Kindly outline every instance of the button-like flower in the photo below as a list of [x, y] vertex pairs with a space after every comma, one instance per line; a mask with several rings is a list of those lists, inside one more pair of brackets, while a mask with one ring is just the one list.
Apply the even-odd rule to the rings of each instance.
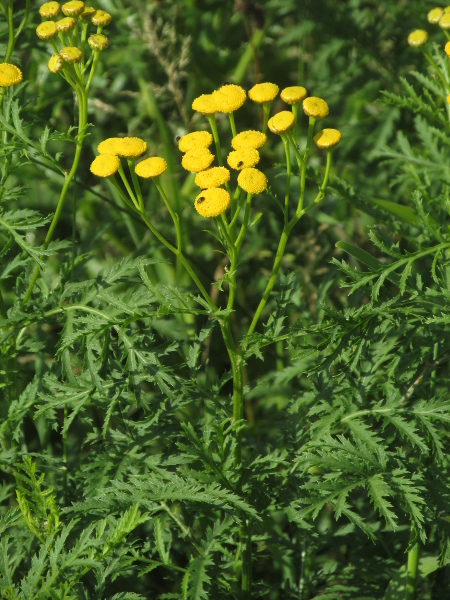
[[81, 50], [72, 46], [68, 46], [70, 47], [65, 47], [60, 50], [60, 55], [65, 62], [71, 64], [77, 63], [81, 61], [82, 55]]
[[16, 66], [8, 63], [0, 63], [0, 87], [10, 87], [19, 83], [22, 81], [22, 73], [20, 69]]
[[195, 111], [206, 115], [213, 114], [218, 111], [214, 98], [212, 94], [204, 94], [194, 99], [192, 105], [192, 109]]
[[239, 174], [237, 180], [239, 187], [245, 191], [251, 194], [257, 194], [263, 192], [267, 187], [267, 179], [264, 173], [254, 168], [244, 168]]
[[118, 148], [117, 155], [129, 158], [134, 158], [142, 155], [147, 149], [147, 143], [140, 138], [136, 137], [125, 137], [123, 138], [119, 138], [120, 140], [117, 147]]
[[429, 23], [434, 24], [438, 24], [439, 20], [444, 13], [443, 9], [439, 7], [438, 7], [429, 11], [427, 15], [427, 19]]
[[[441, 28], [445, 30], [450, 29], [450, 13], [448, 12], [444, 12], [444, 13], [439, 20], [438, 24]], [[412, 44], [409, 41], [409, 37], [407, 42], [411, 44], [410, 45], [421, 45], [426, 42], [421, 42], [421, 44]], [[422, 32], [425, 33], [427, 32]]]
[[58, 32], [62, 32], [62, 33], [70, 31], [74, 29], [76, 24], [75, 18], [71, 17], [66, 17], [56, 22], [56, 25]]
[[217, 112], [230, 113], [240, 108], [244, 103], [246, 99], [246, 93], [244, 89], [238, 85], [226, 84], [212, 93], [213, 100], [216, 104]]
[[58, 15], [60, 11], [60, 4], [57, 2], [55, 2], [51, 1], [53, 2], [48, 2], [43, 4], [39, 9], [39, 14], [40, 14], [42, 18], [50, 18], [54, 17]]
[[206, 169], [210, 166], [214, 159], [214, 155], [210, 151], [208, 148], [198, 148], [198, 147], [190, 150], [183, 156], [182, 161], [182, 165], [184, 169], [188, 171], [197, 173]]
[[91, 17], [91, 21], [94, 25], [98, 26], [103, 27], [107, 26], [111, 21], [112, 20], [112, 16], [110, 14], [103, 10], [97, 10], [93, 16]]
[[51, 56], [48, 62], [48, 67], [49, 71], [55, 74], [59, 73], [62, 69], [64, 66], [64, 62], [62, 58], [57, 54]]
[[307, 98], [303, 101], [303, 109], [305, 114], [311, 117], [316, 118], [323, 118], [329, 114], [329, 108], [326, 102], [322, 99], [317, 97], [312, 96]]
[[100, 143], [97, 148], [98, 154], [108, 154], [119, 155], [120, 145], [122, 138], [116, 137], [108, 138]]
[[277, 85], [272, 83], [261, 83], [253, 86], [250, 90], [248, 94], [249, 98], [255, 102], [259, 103], [263, 103], [270, 102], [275, 99], [278, 94], [279, 89]]
[[[417, 47], [421, 46], [426, 43], [428, 39], [428, 35], [426, 31], [424, 30], [416, 30], [412, 32], [411, 32], [408, 37], [408, 43], [410, 46]], [[449, 21], [449, 25], [450, 27], [450, 23]], [[440, 20], [439, 23], [440, 25]]]
[[260, 158], [259, 152], [255, 149], [251, 148], [241, 148], [243, 149], [236, 150], [229, 153], [227, 159], [227, 163], [231, 168], [239, 171], [245, 168], [249, 168], [255, 166], [259, 162]]
[[229, 194], [224, 188], [210, 188], [202, 191], [197, 197], [194, 204], [197, 211], [202, 217], [216, 217], [226, 211], [230, 204], [231, 199]]
[[58, 33], [57, 27], [54, 21], [43, 21], [36, 29], [36, 33], [39, 38], [44, 40], [54, 38]]
[[83, 21], [91, 21], [92, 17], [96, 13], [96, 9], [91, 7], [85, 7], [83, 11], [79, 16], [79, 18]]
[[324, 149], [328, 149], [333, 147], [337, 145], [340, 141], [342, 136], [340, 132], [335, 129], [327, 128], [317, 133], [314, 137], [314, 141], [319, 148]]
[[102, 154], [95, 158], [90, 167], [91, 172], [96, 176], [105, 178], [110, 176], [117, 172], [120, 166], [120, 161], [118, 157], [114, 155]]
[[73, 0], [66, 3], [62, 5], [62, 12], [67, 16], [76, 16], [80, 15], [83, 11], [85, 7], [84, 2], [77, 0]]
[[211, 134], [207, 131], [197, 131], [190, 133], [183, 136], [178, 140], [178, 147], [181, 152], [186, 152], [194, 148], [208, 148], [212, 144], [213, 138]]
[[220, 167], [213, 167], [204, 171], [198, 172], [195, 178], [195, 182], [198, 187], [205, 189], [213, 188], [217, 188], [227, 183], [230, 179], [230, 172], [227, 168], [218, 166]]
[[167, 163], [163, 158], [159, 157], [151, 157], [142, 161], [136, 165], [135, 170], [136, 175], [140, 177], [148, 179], [157, 177], [161, 175], [167, 168]]
[[248, 130], [240, 133], [235, 136], [231, 141], [232, 147], [236, 150], [243, 148], [250, 148], [257, 149], [263, 146], [267, 140], [267, 136], [263, 133], [259, 131]]
[[289, 111], [281, 111], [272, 117], [268, 122], [268, 126], [270, 130], [274, 133], [279, 134], [283, 133], [293, 128], [295, 124], [295, 117], [293, 113]]
[[296, 104], [303, 100], [306, 96], [307, 92], [305, 88], [300, 86], [290, 86], [292, 87], [287, 87], [282, 90], [280, 96], [283, 101], [291, 105]]
[[88, 43], [91, 48], [98, 51], [102, 51], [108, 47], [109, 43], [109, 41], [107, 37], [102, 34], [92, 34], [88, 39]]

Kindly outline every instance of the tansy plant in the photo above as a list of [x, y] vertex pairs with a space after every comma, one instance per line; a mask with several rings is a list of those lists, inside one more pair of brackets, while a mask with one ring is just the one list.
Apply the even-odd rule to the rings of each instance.
[[[217, 233], [217, 238], [228, 258], [227, 274], [224, 279], [228, 286], [228, 295], [225, 307], [215, 303], [201, 281], [182, 244], [179, 215], [164, 190], [161, 179], [166, 169], [166, 162], [162, 157], [153, 156], [139, 160], [147, 150], [147, 143], [139, 138], [108, 138], [98, 145], [98, 155], [91, 164], [91, 171], [96, 176], [109, 179], [126, 205], [143, 220], [150, 231], [183, 265], [200, 293], [200, 300], [211, 316], [218, 321], [231, 365], [233, 386], [232, 428], [228, 434], [235, 436], [234, 467], [240, 468], [242, 449], [241, 437], [244, 415], [244, 348], [249, 336], [255, 331], [278, 276], [288, 240], [298, 221], [323, 199], [330, 172], [333, 150], [342, 137], [338, 130], [328, 128], [315, 132], [316, 122], [328, 116], [329, 109], [325, 99], [307, 95], [306, 88], [298, 86], [285, 88], [281, 93], [281, 99], [288, 105], [287, 109], [270, 116], [271, 107], [280, 90], [274, 83], [262, 83], [254, 85], [248, 92], [249, 99], [262, 106], [263, 131], [251, 130], [237, 131], [234, 114], [246, 102], [247, 94], [239, 85], [225, 84], [210, 94], [204, 94], [193, 100], [192, 109], [205, 116], [211, 129], [196, 131], [178, 138], [178, 148], [182, 152], [181, 165], [187, 171], [195, 174], [195, 184], [200, 188], [191, 205], [201, 217], [210, 220]], [[239, 264], [240, 254], [249, 226], [257, 226], [259, 196], [270, 192], [270, 184], [260, 161], [264, 164], [264, 148], [269, 136], [273, 140], [281, 137], [285, 154], [285, 193], [282, 201], [271, 194], [283, 215], [283, 225], [274, 262], [263, 293], [244, 339], [237, 339], [233, 331], [231, 320], [236, 308], [236, 296], [239, 285]], [[140, 184], [141, 179], [152, 180], [173, 221], [174, 233], [172, 240], [165, 237], [146, 212], [145, 197]], [[242, 558], [242, 598], [250, 598], [251, 584], [252, 520], [243, 515], [241, 532]], [[313, 201], [305, 205], [308, 160], [314, 144], [326, 158], [324, 174]], [[225, 152], [219, 138], [216, 117], [218, 113], [228, 114], [231, 132], [231, 147]], [[298, 145], [300, 133], [299, 112], [300, 106], [308, 119], [306, 140], [302, 148]], [[299, 176], [300, 183], [298, 196], [294, 197], [291, 191], [291, 180], [295, 172]]]

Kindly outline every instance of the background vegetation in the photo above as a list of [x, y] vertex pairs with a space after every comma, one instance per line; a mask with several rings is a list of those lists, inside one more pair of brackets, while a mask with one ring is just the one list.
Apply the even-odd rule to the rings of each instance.
[[[34, 5], [11, 58], [23, 70], [25, 83], [15, 89], [8, 122], [15, 132], [2, 147], [2, 214], [0, 280], [6, 311], [1, 323], [1, 378], [0, 588], [4, 598], [190, 598], [240, 598], [242, 527], [253, 528], [253, 597], [299, 599], [414, 598], [405, 565], [421, 550], [416, 598], [445, 599], [450, 582], [448, 451], [450, 344], [449, 127], [448, 91], [433, 77], [422, 54], [407, 45], [407, 34], [417, 27], [427, 29], [448, 82], [444, 32], [425, 21], [431, 2], [288, 0], [253, 2], [99, 0], [96, 5], [114, 16], [107, 33], [111, 46], [104, 52], [90, 91], [89, 129], [75, 184], [72, 188], [45, 269], [30, 303], [20, 304], [43, 239], [74, 150], [66, 135], [76, 114], [72, 89], [47, 69], [48, 46], [34, 35], [40, 18]], [[168, 167], [163, 187], [181, 212], [187, 251], [203, 281], [220, 300], [226, 263], [192, 206], [196, 186], [181, 168], [175, 137], [205, 125], [191, 109], [192, 99], [217, 88], [226, 80], [248, 89], [258, 81], [271, 81], [282, 87], [298, 84], [330, 103], [330, 115], [322, 125], [341, 129], [343, 140], [335, 152], [331, 180], [322, 206], [304, 216], [289, 243], [276, 290], [246, 351], [246, 396], [243, 465], [237, 472], [232, 466], [233, 437], [230, 433], [230, 368], [218, 327], [199, 310], [183, 314], [179, 302], [192, 306], [190, 283], [141, 223], [126, 211], [112, 189], [88, 172], [98, 142], [111, 135], [136, 135], [147, 140], [151, 154], [165, 157]], [[257, 198], [263, 217], [248, 232], [240, 266], [235, 331], [244, 332], [262, 294], [283, 225], [268, 194]], [[283, 146], [277, 139], [260, 162], [277, 192], [282, 187]], [[165, 208], [154, 189], [147, 200], [147, 212], [170, 239], [174, 233]], [[247, 104], [236, 116], [238, 129], [260, 127], [257, 112]], [[8, 30], [0, 14], [0, 56], [6, 53]], [[89, 306], [93, 312], [70, 317], [70, 305]], [[19, 24], [26, 2], [14, 1], [15, 22]], [[39, 141], [46, 126], [52, 130], [45, 151]], [[311, 166], [323, 171], [323, 159], [316, 152]], [[21, 126], [28, 141], [16, 135]]]

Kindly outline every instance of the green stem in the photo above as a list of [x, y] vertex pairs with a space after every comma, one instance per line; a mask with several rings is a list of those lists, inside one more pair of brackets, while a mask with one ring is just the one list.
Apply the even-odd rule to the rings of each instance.
[[268, 102], [263, 104], [263, 125], [262, 132], [265, 133], [267, 132], [267, 129], [270, 111], [270, 103]]
[[86, 93], [89, 89], [95, 72], [96, 67], [100, 54], [100, 52], [96, 50], [93, 51], [94, 56], [90, 72], [86, 86]]
[[167, 197], [158, 179], [154, 177], [153, 181], [158, 190], [159, 193], [162, 198], [171, 217], [175, 226], [177, 243], [177, 249], [179, 253], [182, 248], [182, 240], [180, 224], [178, 214], [173, 210]]
[[236, 126], [235, 124], [234, 113], [232, 112], [230, 113], [229, 114], [229, 119], [233, 137], [235, 137], [237, 134]]
[[244, 546], [242, 561], [242, 574], [241, 589], [242, 593], [241, 596], [242, 600], [251, 600], [252, 570], [252, 550], [251, 527], [251, 522], [247, 519], [241, 527], [241, 539]]
[[413, 522], [411, 523], [410, 544], [410, 549], [408, 553], [406, 573], [406, 581], [405, 600], [414, 600], [416, 595], [416, 588], [418, 571], [419, 557], [419, 543], [416, 528]]
[[423, 54], [443, 84], [447, 91], [450, 91], [450, 85], [446, 80], [439, 68], [429, 53], [425, 49], [421, 47]]
[[123, 169], [121, 162], [118, 171], [124, 185], [133, 203], [138, 211], [139, 212], [141, 212], [140, 204], [132, 190], [125, 173]]
[[245, 234], [247, 230], [249, 221], [251, 205], [252, 194], [247, 192], [247, 196], [244, 217], [243, 222], [237, 239], [235, 243], [236, 253], [238, 253], [242, 245]]
[[285, 199], [284, 216], [285, 224], [289, 217], [288, 209], [289, 207], [290, 190], [291, 172], [291, 161], [289, 143], [287, 136], [281, 134], [281, 139], [282, 139], [285, 151], [286, 161], [286, 172], [287, 176], [286, 183]]
[[137, 177], [135, 173], [135, 164], [133, 159], [128, 158], [127, 161], [128, 166], [136, 196], [138, 200], [139, 206], [141, 211], [144, 211], [144, 204], [142, 195], [139, 182]]
[[223, 162], [222, 158], [220, 142], [217, 127], [217, 125], [214, 114], [209, 114], [207, 116], [211, 129], [215, 144], [219, 166], [223, 166]]
[[13, 51], [14, 47], [15, 40], [13, 22], [13, 0], [9, 0], [7, 12], [8, 30], [8, 43], [4, 59], [4, 63], [8, 63]]

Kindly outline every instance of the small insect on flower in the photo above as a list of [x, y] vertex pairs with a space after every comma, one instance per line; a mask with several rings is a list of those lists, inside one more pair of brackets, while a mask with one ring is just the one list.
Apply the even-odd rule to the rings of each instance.
[[241, 149], [230, 152], [227, 157], [227, 163], [232, 169], [239, 170], [243, 168], [247, 168], [255, 166], [259, 162], [260, 158], [259, 152], [253, 148], [241, 148]]
[[205, 197], [198, 197], [196, 201], [197, 205], [200, 204], [205, 201]]
[[238, 169], [239, 168], [243, 166], [244, 164], [244, 162], [243, 161], [239, 161], [237, 164]]
[[231, 200], [230, 194], [224, 188], [211, 188], [201, 192], [196, 199], [194, 205], [199, 214], [204, 217], [216, 217], [226, 211], [230, 204]]

